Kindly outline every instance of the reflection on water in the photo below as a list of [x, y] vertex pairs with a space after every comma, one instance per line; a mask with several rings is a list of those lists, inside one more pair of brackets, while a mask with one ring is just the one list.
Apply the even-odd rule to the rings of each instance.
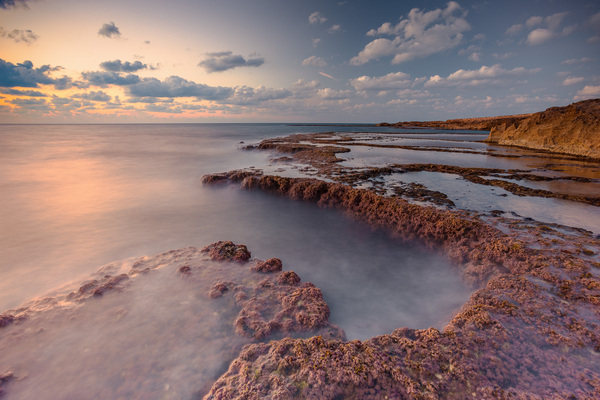
[[[112, 291], [98, 298], [91, 298], [78, 308], [48, 310], [20, 324], [16, 324], [4, 329], [0, 338], [0, 372], [11, 371], [16, 378], [7, 386], [7, 398], [20, 399], [40, 399], [44, 398], [65, 399], [192, 399], [199, 390], [206, 391], [250, 339], [235, 335], [233, 325], [237, 310], [224, 299], [209, 300], [207, 293], [213, 280], [224, 279], [240, 282], [258, 281], [264, 277], [251, 276], [249, 269], [234, 265], [228, 269], [195, 259], [193, 268], [200, 269], [205, 282], [190, 281], [174, 271], [178, 263], [132, 278], [133, 284], [124, 291]], [[144, 268], [155, 268], [163, 262], [173, 262], [165, 257], [158, 257], [145, 263]]]
[[[586, 229], [596, 234], [600, 234], [600, 208], [592, 205], [552, 198], [530, 197], [517, 196], [501, 188], [481, 185], [470, 182], [457, 175], [437, 172], [420, 171], [416, 172], [397, 174], [393, 174], [386, 177], [386, 183], [391, 184], [398, 181], [420, 183], [433, 190], [440, 191], [447, 195], [449, 199], [453, 201], [458, 208], [483, 212], [499, 210], [509, 213], [515, 213], [523, 217], [532, 218], [541, 222], [558, 224]], [[515, 181], [519, 184], [524, 184], [520, 181]]]

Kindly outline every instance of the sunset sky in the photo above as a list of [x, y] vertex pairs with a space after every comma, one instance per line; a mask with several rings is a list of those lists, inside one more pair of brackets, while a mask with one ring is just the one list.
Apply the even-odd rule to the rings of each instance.
[[600, 96], [600, 3], [596, 0], [385, 1], [381, 0], [103, 0], [0, 0], [0, 123], [219, 122], [388, 122], [502, 115], [532, 112]]

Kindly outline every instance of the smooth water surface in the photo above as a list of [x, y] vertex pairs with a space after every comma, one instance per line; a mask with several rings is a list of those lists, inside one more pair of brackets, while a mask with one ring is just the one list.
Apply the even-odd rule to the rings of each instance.
[[332, 321], [341, 325], [351, 338], [367, 338], [405, 325], [415, 327], [441, 326], [446, 318], [466, 300], [469, 293], [444, 259], [389, 239], [331, 210], [321, 210], [314, 206], [255, 192], [245, 192], [233, 187], [203, 187], [200, 181], [203, 174], [253, 166], [259, 168], [268, 167], [268, 153], [242, 150], [243, 144], [255, 143], [265, 138], [311, 130], [315, 128], [278, 125], [79, 125], [49, 126], [31, 125], [27, 126], [0, 126], [0, 184], [1, 188], [0, 217], [3, 223], [0, 239], [2, 281], [0, 285], [0, 309], [5, 310], [70, 281], [81, 281], [100, 266], [115, 260], [153, 254], [188, 246], [203, 246], [219, 240], [230, 240], [248, 245], [254, 256], [260, 258], [280, 257], [284, 262], [284, 268], [297, 271], [303, 280], [312, 282], [322, 289], [332, 311]]

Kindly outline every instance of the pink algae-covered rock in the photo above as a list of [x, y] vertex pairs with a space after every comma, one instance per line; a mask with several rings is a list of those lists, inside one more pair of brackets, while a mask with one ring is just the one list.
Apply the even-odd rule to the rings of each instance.
[[282, 263], [280, 259], [276, 258], [272, 258], [262, 262], [258, 262], [255, 266], [251, 268], [253, 271], [260, 272], [264, 273], [277, 272], [282, 270]]
[[211, 259], [215, 261], [224, 261], [247, 262], [251, 258], [251, 254], [245, 245], [237, 245], [230, 241], [219, 241], [204, 248], [202, 251], [208, 253]]

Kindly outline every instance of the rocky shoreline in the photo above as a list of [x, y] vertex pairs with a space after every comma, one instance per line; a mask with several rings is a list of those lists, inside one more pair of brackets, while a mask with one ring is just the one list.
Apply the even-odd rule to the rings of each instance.
[[[391, 192], [383, 177], [417, 171], [455, 174], [473, 183], [501, 187], [519, 196], [558, 197], [557, 192], [536, 190], [510, 181], [563, 180], [596, 184], [596, 179], [578, 176], [540, 174], [536, 171], [462, 167], [436, 164], [391, 164], [381, 167], [349, 167], [342, 164], [342, 157], [354, 146], [373, 146], [362, 137], [331, 132], [267, 140], [249, 148], [273, 151], [275, 163], [308, 165], [299, 169], [318, 178], [299, 178], [268, 175], [253, 169], [207, 175], [202, 179], [205, 184], [234, 184], [245, 190], [258, 190], [324, 207], [341, 209], [348, 215], [387, 232], [401, 241], [417, 243], [448, 257], [464, 280], [477, 290], [442, 330], [401, 327], [390, 333], [363, 341], [342, 341], [316, 337], [304, 339], [287, 339], [248, 346], [214, 385], [205, 399], [321, 398], [408, 399], [439, 398], [468, 399], [489, 399], [506, 398], [529, 399], [598, 398], [600, 393], [600, 238], [588, 231], [507, 216], [493, 212], [485, 214], [456, 209], [443, 194], [415, 185]], [[567, 200], [598, 206], [598, 196], [562, 196]], [[410, 198], [425, 200], [437, 206], [414, 205]]]
[[[257, 189], [329, 207], [341, 208], [354, 217], [386, 230], [403, 240], [416, 240], [448, 255], [468, 282], [479, 288], [461, 310], [441, 332], [435, 329], [417, 330], [405, 328], [365, 341], [344, 342], [317, 337], [306, 339], [289, 339], [250, 346], [231, 364], [229, 371], [216, 382], [206, 399], [261, 398], [479, 398], [594, 398], [600, 396], [600, 316], [597, 311], [600, 300], [599, 263], [592, 258], [600, 249], [600, 241], [592, 236], [581, 240], [582, 252], [567, 252], [559, 248], [535, 249], [535, 241], [504, 233], [465, 213], [416, 206], [399, 199], [380, 196], [369, 191], [314, 179], [265, 176], [246, 170], [204, 177], [205, 184], [236, 182], [246, 189]], [[539, 238], [549, 233], [546, 227], [532, 233]]]

